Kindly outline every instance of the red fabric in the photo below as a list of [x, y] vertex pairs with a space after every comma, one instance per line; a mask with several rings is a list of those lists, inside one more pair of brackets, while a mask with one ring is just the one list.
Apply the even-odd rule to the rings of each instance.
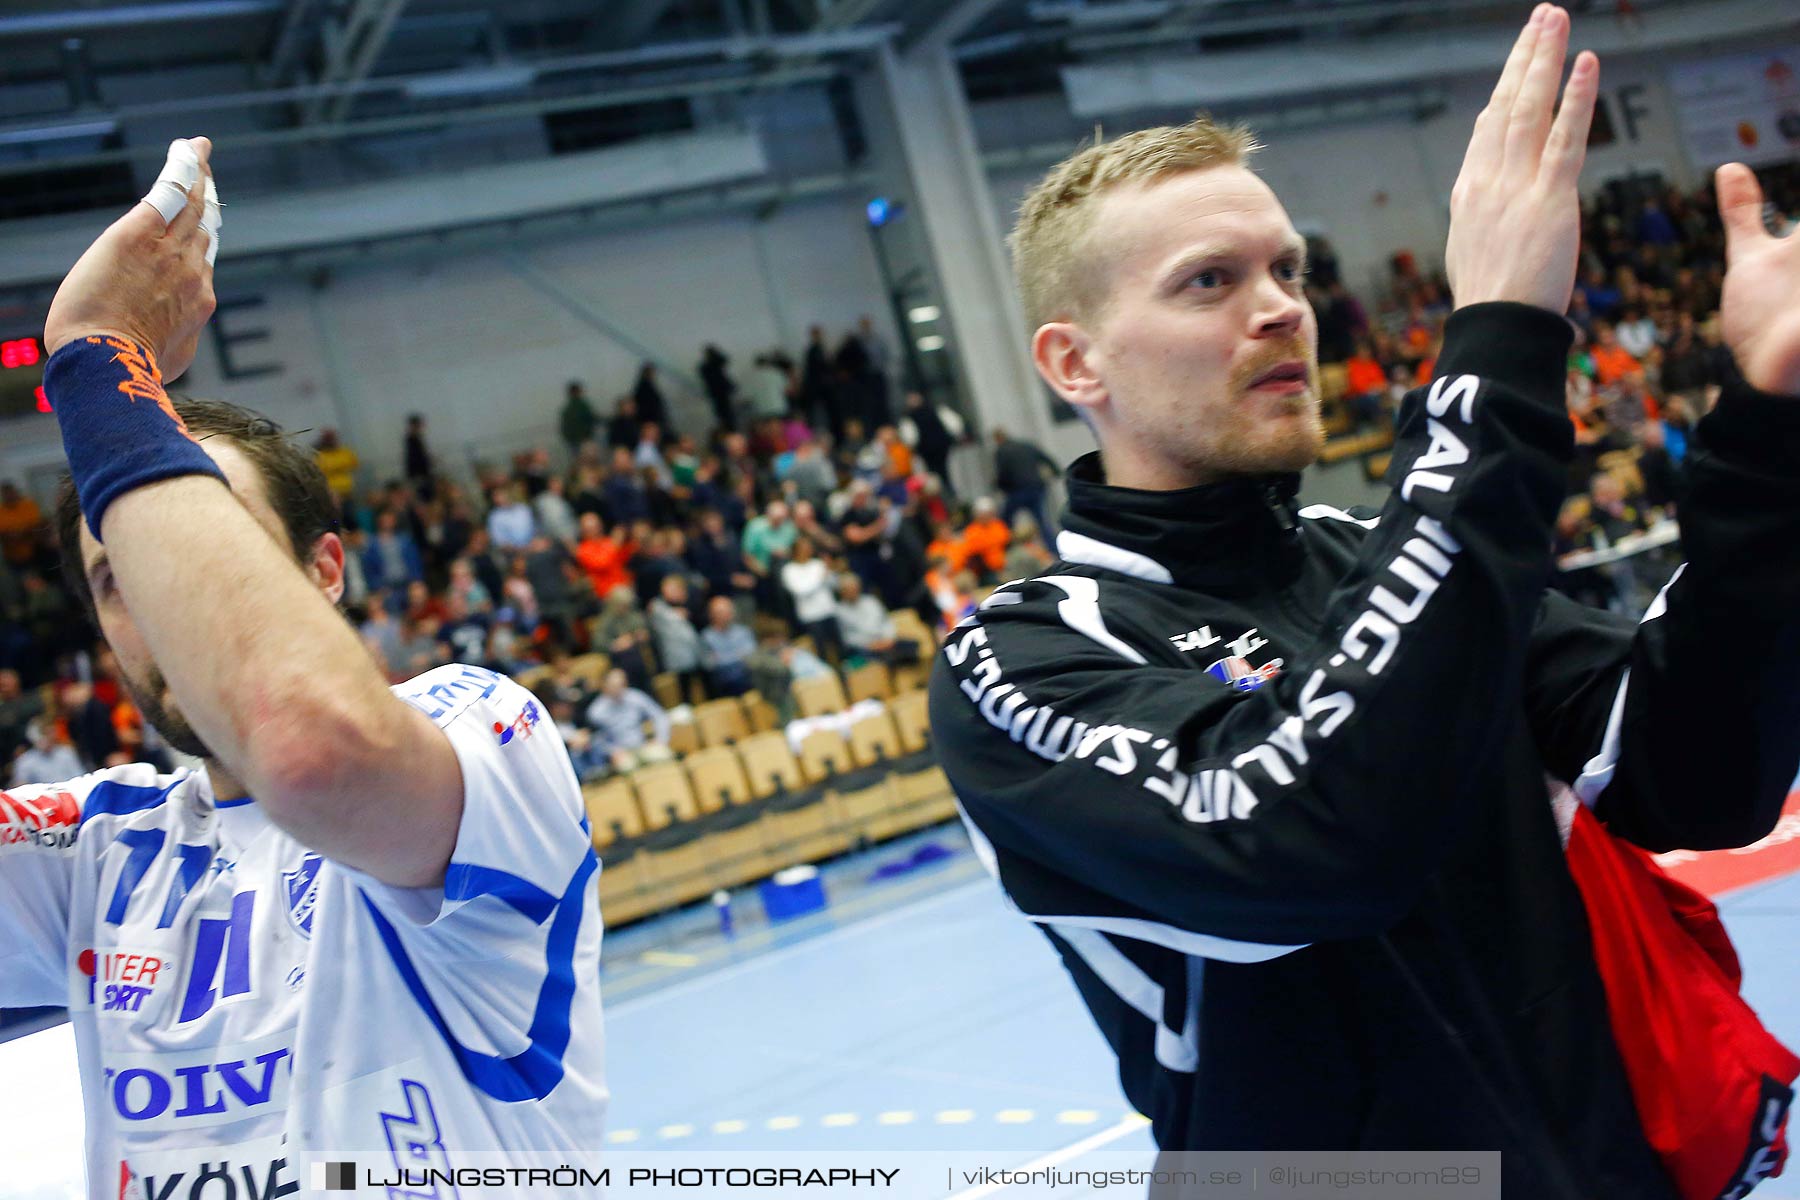
[[1567, 853], [1570, 870], [1584, 898], [1598, 967], [1605, 985], [1613, 1035], [1622, 1057], [1646, 1137], [1660, 1157], [1683, 1200], [1717, 1200], [1744, 1196], [1757, 1180], [1780, 1174], [1787, 1155], [1786, 1117], [1800, 1060], [1776, 1040], [1739, 995], [1740, 970], [1737, 956], [1713, 906], [1705, 896], [1666, 875], [1645, 851], [1611, 835], [1584, 806], [1577, 810]]

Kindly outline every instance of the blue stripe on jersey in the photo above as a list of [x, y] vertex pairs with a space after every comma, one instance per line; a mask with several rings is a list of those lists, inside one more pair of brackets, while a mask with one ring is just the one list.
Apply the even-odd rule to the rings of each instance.
[[254, 803], [253, 797], [246, 796], [239, 798], [214, 802], [215, 809], [228, 809], [250, 804]]
[[542, 924], [553, 912], [558, 902], [554, 895], [518, 876], [493, 868], [478, 865], [453, 863], [447, 868], [444, 886], [445, 899], [450, 900], [468, 900], [484, 895], [494, 895], [536, 924]]
[[[573, 966], [575, 944], [590, 891], [587, 885], [599, 864], [591, 846], [555, 908], [545, 947], [546, 977], [538, 995], [528, 1036], [530, 1045], [511, 1058], [481, 1053], [464, 1046], [452, 1034], [407, 953], [397, 931], [361, 888], [363, 902], [389, 955], [412, 996], [450, 1050], [465, 1078], [479, 1091], [500, 1102], [542, 1100], [560, 1083], [564, 1072], [563, 1059], [571, 1034], [571, 1013], [576, 987]], [[518, 908], [514, 900], [498, 890], [492, 893]], [[505, 879], [517, 878], [496, 870], [491, 875]]]
[[81, 822], [85, 823], [89, 818], [101, 815], [127, 815], [157, 807], [166, 801], [169, 794], [182, 780], [178, 780], [162, 788], [129, 785], [107, 780], [99, 783], [88, 793], [82, 805]]

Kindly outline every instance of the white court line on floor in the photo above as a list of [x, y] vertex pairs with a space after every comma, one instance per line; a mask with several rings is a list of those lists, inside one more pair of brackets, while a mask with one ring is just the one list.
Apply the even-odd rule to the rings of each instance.
[[970, 891], [993, 886], [989, 877], [982, 876], [953, 887], [946, 891], [908, 902], [899, 907], [873, 917], [863, 918], [788, 945], [764, 952], [718, 969], [641, 993], [605, 1008], [609, 1022], [653, 1002], [661, 1002], [675, 996], [781, 962], [802, 952], [833, 943], [849, 935], [859, 935], [868, 931], [943, 905]]
[[[1024, 1174], [1057, 1166], [1143, 1128], [1145, 1123], [1144, 1119], [1133, 1114], [1105, 1130], [1009, 1170], [1013, 1172]], [[948, 1200], [977, 1200], [1009, 1186], [1001, 1183], [990, 1183], [953, 1194]]]

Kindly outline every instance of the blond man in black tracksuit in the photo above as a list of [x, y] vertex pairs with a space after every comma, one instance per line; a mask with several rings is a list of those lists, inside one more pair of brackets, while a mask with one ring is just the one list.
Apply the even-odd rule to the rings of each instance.
[[1123, 1083], [1166, 1149], [1502, 1149], [1508, 1196], [1669, 1198], [1674, 1193], [1637, 1120], [1561, 838], [1575, 805], [1588, 804], [1613, 833], [1652, 850], [1744, 845], [1772, 828], [1800, 756], [1800, 406], [1800, 246], [1767, 237], [1751, 172], [1724, 167], [1718, 191], [1731, 240], [1723, 323], [1743, 374], [1699, 427], [1682, 511], [1686, 565], [1637, 626], [1548, 593], [1552, 531], [1572, 443], [1562, 384], [1578, 237], [1577, 189], [1599, 65], [1581, 54], [1555, 111], [1569, 23], [1561, 9], [1539, 6], [1476, 127], [1454, 196], [1446, 263], [1457, 301], [1433, 383], [1407, 399], [1385, 509], [1360, 515], [1295, 503], [1299, 474], [1321, 448], [1313, 317], [1301, 292], [1304, 246], [1270, 189], [1246, 168], [1248, 136], [1207, 122], [1129, 135], [1083, 152], [1055, 170], [1024, 203], [1014, 249], [1040, 373], [1094, 430], [1101, 451], [1074, 463], [1058, 561], [1035, 579], [1005, 585], [949, 638], [932, 682], [933, 730], [979, 850], [1015, 906], [1046, 931], [1120, 1060]]

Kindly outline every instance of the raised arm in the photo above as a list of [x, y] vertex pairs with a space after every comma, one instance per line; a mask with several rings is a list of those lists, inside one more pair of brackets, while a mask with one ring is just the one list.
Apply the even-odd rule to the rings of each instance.
[[1716, 407], [1698, 424], [1679, 507], [1686, 561], [1642, 623], [1634, 626], [1556, 599], [1548, 600], [1534, 645], [1530, 707], [1548, 761], [1617, 833], [1651, 850], [1740, 846], [1766, 835], [1776, 823], [1800, 762], [1800, 241], [1769, 236], [1761, 221], [1762, 196], [1749, 169], [1735, 163], [1720, 169], [1717, 182], [1729, 260], [1721, 311], [1726, 337], [1743, 374], [1727, 383]]
[[143, 203], [106, 230], [75, 265], [55, 296], [46, 324], [46, 382], [92, 539], [103, 544], [105, 565], [93, 571], [96, 607], [110, 639], [127, 619], [162, 672], [183, 714], [220, 763], [247, 786], [272, 820], [318, 852], [391, 884], [422, 885], [439, 882], [454, 845], [463, 802], [459, 763], [448, 740], [424, 715], [397, 699], [332, 601], [341, 585], [342, 549], [334, 533], [323, 537], [303, 566], [246, 506], [242, 490], [261, 485], [249, 472], [229, 478], [229, 456], [192, 440], [161, 386], [186, 368], [213, 303], [208, 231], [201, 226], [210, 145], [194, 138], [201, 170], [184, 208], [170, 219]]

